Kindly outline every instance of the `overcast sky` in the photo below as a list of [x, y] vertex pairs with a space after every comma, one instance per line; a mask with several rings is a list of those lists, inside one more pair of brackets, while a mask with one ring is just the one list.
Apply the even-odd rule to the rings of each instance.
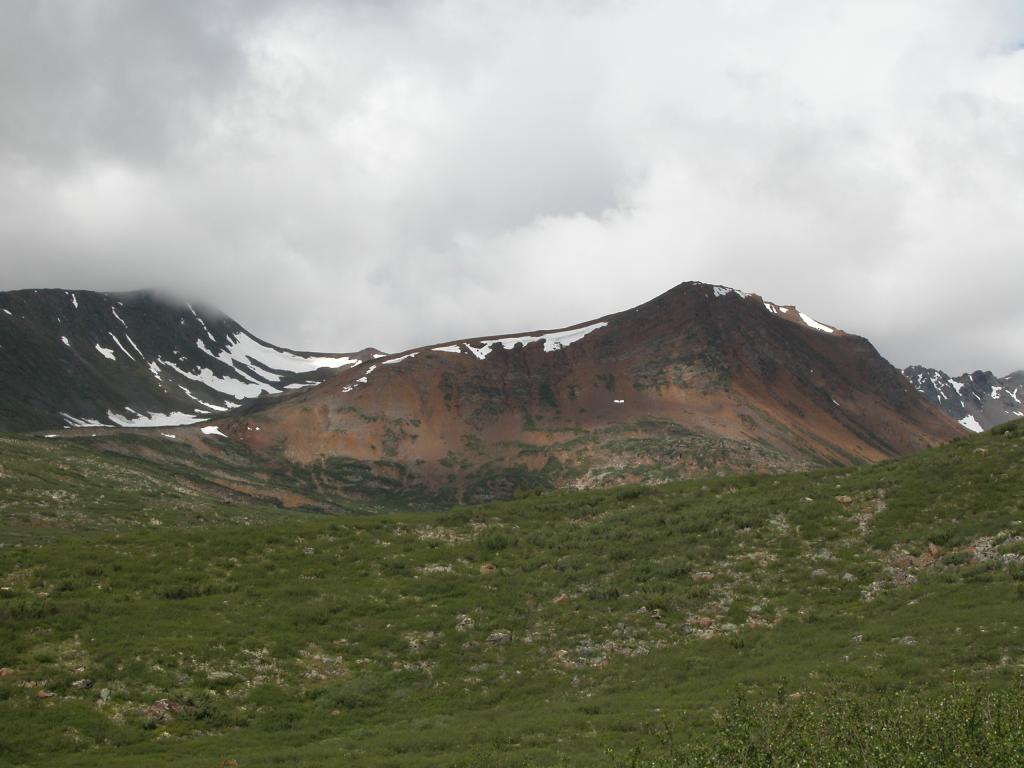
[[392, 351], [434, 341], [571, 324], [638, 304], [687, 279], [726, 284], [796, 305], [817, 319], [866, 336], [897, 366], [919, 361], [954, 373], [983, 367], [1002, 374], [1024, 366], [1024, 3], [951, 0], [576, 2], [365, 2], [5, 0], [0, 9], [0, 288], [172, 289], [219, 307], [266, 340], [296, 348], [345, 351], [372, 345]]

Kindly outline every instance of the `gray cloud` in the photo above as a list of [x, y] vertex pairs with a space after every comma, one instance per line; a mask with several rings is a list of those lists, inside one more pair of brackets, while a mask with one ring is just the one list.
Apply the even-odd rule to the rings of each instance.
[[815, 317], [869, 337], [895, 365], [917, 362], [960, 370], [1024, 368], [1023, 231], [1024, 186], [1024, 9], [1012, 2], [782, 3], [551, 3], [93, 2], [10, 2], [0, 14], [0, 275], [4, 288], [58, 286], [114, 290], [158, 285], [213, 303], [271, 341], [297, 347], [346, 350], [371, 344], [393, 350], [459, 336], [558, 326], [634, 305], [686, 279], [724, 283], [797, 304]]

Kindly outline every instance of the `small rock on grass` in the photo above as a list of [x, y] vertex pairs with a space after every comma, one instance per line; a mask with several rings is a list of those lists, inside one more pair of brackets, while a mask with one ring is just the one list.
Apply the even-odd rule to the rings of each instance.
[[488, 635], [487, 642], [494, 645], [502, 645], [510, 643], [512, 638], [511, 632], [507, 630], [498, 630]]

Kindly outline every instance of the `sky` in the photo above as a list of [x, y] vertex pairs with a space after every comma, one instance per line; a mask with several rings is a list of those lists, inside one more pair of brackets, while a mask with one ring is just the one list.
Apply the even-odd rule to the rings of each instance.
[[391, 351], [462, 337], [559, 327], [635, 306], [683, 281], [698, 280], [752, 291], [871, 340], [892, 363], [1005, 373], [1024, 367], [1024, 9], [1020, 0], [757, 0], [622, 2], [610, 0], [353, 2], [249, 0], [6, 0], [0, 8], [0, 289], [54, 287], [101, 290], [164, 289], [219, 308], [265, 339], [290, 348], [342, 352], [372, 346]]

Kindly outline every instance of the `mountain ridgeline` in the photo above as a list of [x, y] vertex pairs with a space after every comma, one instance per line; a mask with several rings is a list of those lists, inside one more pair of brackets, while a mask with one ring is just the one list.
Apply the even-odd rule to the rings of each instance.
[[324, 355], [292, 351], [261, 341], [225, 315], [144, 292], [118, 294], [53, 289], [0, 292], [0, 431], [42, 430], [71, 426], [166, 426], [195, 423], [230, 410], [251, 399], [318, 383], [331, 368], [357, 364], [371, 355], [373, 349], [350, 355]]
[[523, 334], [470, 338], [384, 356], [336, 371], [320, 385], [272, 399], [214, 421], [220, 434], [212, 436], [192, 427], [176, 430], [176, 439], [210, 452], [239, 452], [307, 468], [322, 485], [347, 476], [341, 491], [358, 494], [370, 477], [397, 492], [424, 487], [462, 501], [496, 498], [530, 487], [603, 487], [628, 482], [661, 482], [673, 478], [737, 472], [775, 472], [819, 466], [856, 464], [914, 452], [964, 434], [964, 429], [923, 399], [867, 340], [820, 323], [795, 308], [777, 305], [751, 294], [699, 283], [685, 283], [639, 307], [567, 328]]
[[726, 287], [686, 282], [641, 306], [566, 328], [463, 339], [387, 355], [372, 350], [332, 355], [295, 352], [263, 342], [226, 316], [144, 293], [112, 294], [55, 290], [0, 293], [1, 381], [0, 428], [14, 430], [69, 428], [60, 434], [93, 438], [99, 426], [157, 429], [102, 430], [99, 440], [107, 450], [136, 451], [146, 433], [159, 448], [147, 448], [154, 458], [188, 464], [195, 471], [213, 461], [224, 468], [223, 483], [235, 493], [274, 466], [290, 479], [270, 495], [284, 502], [301, 486], [295, 505], [321, 505], [335, 498], [407, 495], [465, 501], [499, 498], [530, 488], [593, 487], [740, 472], [780, 472], [824, 465], [850, 465], [911, 453], [964, 434], [964, 429], [924, 397], [863, 338], [826, 325], [797, 309]]

